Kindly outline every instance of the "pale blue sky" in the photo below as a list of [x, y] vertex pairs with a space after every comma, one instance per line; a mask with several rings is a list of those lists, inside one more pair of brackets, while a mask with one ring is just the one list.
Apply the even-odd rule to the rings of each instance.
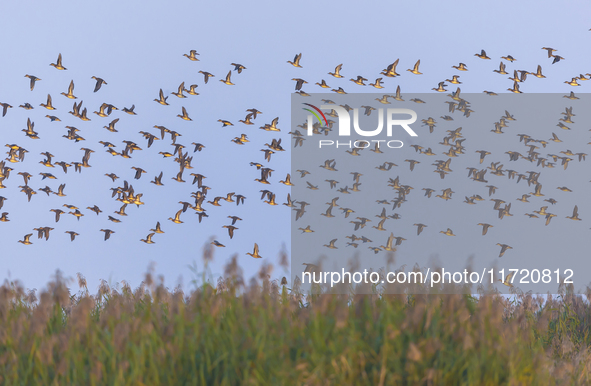
[[[247, 276], [254, 274], [265, 261], [276, 265], [275, 276], [284, 276], [276, 263], [282, 244], [290, 248], [290, 210], [284, 206], [272, 207], [260, 201], [259, 190], [267, 187], [253, 181], [261, 175], [248, 162], [266, 163], [260, 150], [275, 137], [290, 144], [290, 94], [294, 89], [293, 77], [307, 79], [304, 91], [322, 92], [314, 83], [324, 79], [351, 92], [374, 92], [347, 80], [359, 74], [373, 81], [385, 66], [400, 57], [400, 77], [385, 80], [385, 92], [392, 93], [398, 84], [406, 92], [429, 92], [438, 82], [457, 73], [450, 67], [464, 61], [470, 70], [461, 74], [462, 92], [503, 91], [513, 83], [492, 72], [504, 54], [519, 59], [512, 68], [534, 71], [540, 63], [547, 78], [529, 80], [521, 87], [524, 92], [569, 92], [572, 88], [562, 82], [590, 70], [588, 2], [486, 2], [338, 2], [198, 2], [108, 1], [85, 3], [66, 1], [58, 2], [20, 2], [0, 5], [0, 27], [4, 52], [0, 76], [0, 101], [15, 106], [0, 122], [4, 143], [16, 143], [30, 151], [24, 163], [11, 165], [15, 169], [0, 194], [8, 198], [2, 210], [9, 212], [10, 222], [0, 224], [3, 256], [0, 268], [3, 277], [19, 278], [27, 287], [41, 288], [58, 267], [69, 277], [81, 271], [93, 288], [101, 278], [138, 285], [150, 261], [156, 262], [156, 273], [163, 274], [171, 287], [181, 274], [186, 284], [192, 275], [186, 266], [196, 260], [201, 264], [201, 250], [212, 234], [228, 247], [217, 250], [212, 272], [220, 274], [227, 259], [236, 252]], [[168, 221], [180, 207], [179, 200], [190, 201], [190, 172], [206, 174], [205, 184], [212, 187], [207, 199], [233, 191], [247, 196], [245, 207], [223, 202], [222, 207], [208, 209], [209, 217], [200, 224], [190, 210], [180, 218], [186, 223], [178, 225]], [[141, 130], [156, 133], [155, 124], [169, 127], [184, 135], [177, 140], [191, 150], [191, 141], [206, 144], [204, 151], [194, 154], [193, 169], [185, 171], [185, 184], [172, 181], [178, 165], [156, 153], [171, 150], [169, 138], [147, 149], [146, 141], [137, 133]], [[80, 174], [51, 170], [59, 179], [45, 183], [37, 173], [50, 171], [39, 163], [42, 151], [50, 151], [58, 162], [82, 159], [81, 146], [93, 149], [89, 167]], [[116, 225], [105, 218], [121, 206], [110, 198], [110, 188], [127, 179], [147, 204], [139, 208], [128, 206], [128, 216]], [[278, 183], [290, 169], [290, 156], [287, 152], [272, 156], [272, 190], [282, 204], [290, 189]], [[36, 189], [66, 183], [66, 197], [47, 196], [40, 191], [29, 203], [17, 187], [23, 183], [18, 171], [27, 171], [35, 176], [28, 185]], [[68, 214], [56, 225], [50, 210], [66, 203], [84, 208], [97, 204], [104, 212], [99, 216], [85, 209], [81, 221]], [[110, 141], [122, 149], [122, 140], [132, 140], [145, 150], [134, 152], [130, 160], [106, 154], [98, 140]], [[198, 84], [199, 96], [169, 97], [170, 107], [155, 103], [160, 87], [169, 95], [181, 82]], [[62, 96], [72, 79], [76, 85], [74, 92], [89, 110], [90, 123], [69, 116], [73, 101]], [[39, 225], [55, 227], [48, 242], [32, 237], [34, 244], [26, 247], [16, 242]], [[121, 108], [135, 104], [137, 117], [117, 111], [105, 119], [92, 114], [105, 101]], [[50, 92], [62, 122], [50, 122], [40, 104]], [[243, 217], [232, 241], [221, 226], [229, 223], [228, 214]], [[232, 61], [248, 67], [242, 74], [232, 73], [233, 87], [219, 82], [231, 68]], [[75, 143], [62, 138], [67, 124], [77, 127], [86, 141]], [[155, 245], [140, 243], [158, 220], [166, 233], [154, 236]], [[30, 116], [41, 139], [32, 141], [21, 132]], [[541, 46], [554, 47], [565, 60], [552, 66]], [[263, 112], [250, 127], [239, 123], [250, 107]], [[279, 116], [280, 133], [265, 132], [258, 127]], [[342, 62], [344, 79], [335, 83], [327, 73]], [[246, 255], [256, 241], [265, 259], [255, 260]], [[241, 147], [229, 141], [243, 132], [252, 141]], [[110, 133], [101, 127], [117, 117], [119, 133]], [[104, 78], [108, 83], [95, 95], [93, 75]], [[404, 71], [421, 58], [421, 77]], [[165, 187], [157, 187], [148, 182], [163, 170]], [[66, 72], [50, 67], [61, 51]], [[133, 165], [149, 171], [139, 181], [133, 180]], [[484, 63], [472, 55], [483, 49], [494, 59]], [[31, 93], [25, 73], [42, 79]], [[181, 56], [195, 48], [201, 61], [192, 62]], [[107, 227], [116, 231], [107, 242], [103, 242], [101, 228]], [[301, 69], [285, 63], [302, 52]], [[194, 122], [179, 120], [182, 105], [186, 108]], [[80, 237], [71, 244], [64, 230], [76, 230]], [[113, 183], [103, 174], [113, 171], [122, 178]], [[222, 129], [218, 119], [231, 120], [235, 126]], [[199, 70], [215, 74], [206, 85]], [[16, 106], [29, 101], [36, 109], [27, 111]], [[576, 92], [586, 92], [590, 86], [583, 82]]]

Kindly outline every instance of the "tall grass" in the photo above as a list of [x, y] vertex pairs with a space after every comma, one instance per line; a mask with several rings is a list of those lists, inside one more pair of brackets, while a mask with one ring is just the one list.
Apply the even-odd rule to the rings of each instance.
[[79, 292], [72, 294], [59, 272], [42, 293], [27, 292], [15, 282], [6, 282], [0, 288], [0, 384], [7, 385], [538, 385], [590, 384], [590, 304], [565, 289], [559, 297], [545, 299], [522, 293], [512, 300], [493, 294], [477, 298], [467, 295], [305, 295], [269, 279], [271, 267], [267, 266], [248, 285], [244, 281], [234, 257], [215, 286], [203, 283], [189, 293], [166, 288], [162, 280], [156, 282], [149, 271], [143, 283], [134, 290], [127, 283], [112, 287], [103, 282], [95, 294], [91, 294], [83, 277], [78, 276]]

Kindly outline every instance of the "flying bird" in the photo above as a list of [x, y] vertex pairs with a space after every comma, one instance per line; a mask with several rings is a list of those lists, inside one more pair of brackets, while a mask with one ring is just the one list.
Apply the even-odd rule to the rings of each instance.
[[259, 248], [257, 243], [255, 243], [253, 253], [248, 253], [246, 254], [254, 258], [261, 258], [263, 257], [259, 255]]
[[101, 78], [94, 76], [93, 76], [90, 78], [96, 80], [96, 82], [95, 87], [93, 92], [95, 92], [99, 91], [102, 86], [103, 85], [107, 85], [107, 82], [106, 82]]
[[419, 70], [420, 60], [418, 60], [415, 64], [413, 68], [414, 69], [407, 69], [407, 71], [411, 72], [411, 73], [419, 75], [422, 74]]
[[29, 75], [28, 74], [24, 76], [30, 79], [30, 88], [32, 92], [35, 86], [36, 81], [40, 81], [42, 79], [35, 77], [37, 76]]
[[109, 239], [111, 234], [115, 233], [115, 232], [109, 229], [100, 229], [101, 232], [104, 232], [104, 241], [108, 240]]
[[57, 63], [51, 63], [50, 65], [59, 70], [68, 70], [62, 64], [62, 55], [63, 54], [59, 53], [57, 61]]
[[498, 243], [495, 245], [499, 245], [501, 248], [501, 252], [500, 250], [499, 258], [500, 256], [501, 258], [508, 249], [513, 249], [512, 247], [506, 244], [502, 244]]
[[190, 53], [188, 54], [183, 54], [183, 56], [187, 57], [189, 60], [194, 61], [199, 61], [199, 60], [196, 56], [200, 54], [195, 51], [197, 50], [190, 50]]
[[287, 61], [287, 63], [291, 64], [295, 67], [297, 67], [302, 68], [302, 67], [299, 63], [301, 59], [302, 54], [301, 53], [296, 55], [295, 56], [292, 63], [292, 61]]
[[220, 82], [222, 82], [226, 84], [227, 85], [234, 85], [234, 83], [232, 83], [230, 79], [231, 77], [231, 70], [230, 70], [227, 75], [225, 79], [226, 80], [221, 80], [220, 78]]

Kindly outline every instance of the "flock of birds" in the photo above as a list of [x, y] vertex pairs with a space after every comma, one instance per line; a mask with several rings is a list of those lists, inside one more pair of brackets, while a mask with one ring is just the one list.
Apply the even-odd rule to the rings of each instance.
[[[537, 138], [524, 134], [519, 136], [525, 151], [508, 151], [509, 161], [524, 159], [542, 168], [553, 168], [559, 161], [565, 170], [571, 160], [585, 161], [586, 153], [574, 153], [567, 149], [544, 155], [539, 147], [562, 142], [554, 132], [552, 138]], [[185, 171], [192, 168], [193, 153], [200, 152], [207, 146], [194, 141], [192, 151], [186, 150], [190, 146], [177, 142], [183, 134], [155, 124], [156, 132], [139, 131], [149, 149], [156, 140], [170, 139], [170, 151], [158, 152], [162, 157], [171, 159], [178, 164], [178, 173], [171, 179], [184, 184]], [[199, 222], [208, 215], [207, 211], [223, 202], [244, 204], [246, 197], [233, 191], [210, 199], [207, 192], [213, 188], [204, 184], [205, 175], [191, 172], [192, 184], [197, 184], [197, 189], [168, 220], [176, 224], [182, 224], [181, 216], [191, 208], [199, 217]], [[505, 169], [501, 161], [493, 161], [487, 168], [470, 167], [467, 176], [475, 181], [487, 183], [486, 174], [527, 182], [529, 189], [518, 201], [527, 202], [531, 196], [543, 197], [540, 172]], [[446, 149], [447, 159], [435, 161], [435, 171], [443, 179], [449, 173], [452, 159], [465, 154], [464, 138], [459, 128], [448, 131], [441, 143]], [[119, 223], [128, 205], [141, 206], [143, 193], [137, 192], [129, 181], [124, 180], [120, 186], [110, 188], [113, 199], [121, 203], [121, 208], [106, 219], [113, 223]], [[83, 146], [81, 160], [73, 162], [56, 161], [49, 150], [40, 154], [44, 157], [39, 163], [51, 170], [66, 174], [73, 167], [74, 172], [81, 173], [83, 169], [91, 167], [90, 162], [94, 150]], [[66, 184], [61, 184], [55, 193], [49, 186], [34, 188], [29, 185], [30, 181], [58, 179], [55, 172], [41, 172], [38, 177], [25, 171], [18, 171], [25, 184], [17, 186], [30, 200], [39, 192], [65, 197]], [[7, 144], [7, 156], [0, 164], [0, 190], [14, 169], [8, 164], [25, 163], [26, 144]], [[120, 108], [103, 102], [93, 114], [106, 119], [104, 129], [116, 133], [119, 118], [109, 118], [115, 111], [136, 116], [135, 105]], [[102, 217], [103, 212], [96, 204], [83, 208], [65, 203], [59, 208], [51, 208], [57, 225], [62, 214], [75, 216], [79, 220], [90, 212]], [[377, 202], [382, 205], [393, 205], [393, 210], [404, 204], [412, 188], [398, 179], [389, 178], [388, 184], [395, 192], [395, 198]], [[90, 121], [89, 112], [75, 93], [75, 84], [72, 79], [66, 92], [61, 92], [64, 98], [75, 100], [70, 114], [82, 121]], [[116, 145], [106, 140], [98, 142], [113, 157], [131, 158], [133, 153], [142, 149], [135, 140], [124, 140], [125, 147], [119, 152]], [[469, 101], [462, 99], [459, 85], [447, 102], [450, 113], [461, 112], [468, 118], [472, 112]], [[529, 75], [538, 78], [545, 78], [540, 64], [535, 71], [513, 70], [513, 87], [506, 89], [515, 93], [523, 93], [519, 89]], [[397, 71], [398, 59], [383, 70], [373, 83], [366, 84], [379, 90], [385, 88], [384, 79], [401, 76]], [[392, 251], [406, 239], [391, 233], [384, 245], [369, 245], [372, 252]], [[558, 201], [547, 197], [548, 204], [531, 213], [525, 213], [531, 218], [543, 217], [547, 226], [556, 215], [547, 209]], [[261, 151], [265, 161], [269, 163], [274, 153], [285, 151], [279, 138], [266, 143]], [[296, 222], [304, 217], [308, 203], [303, 200], [294, 200], [287, 194], [286, 206], [293, 208]], [[250, 162], [261, 173], [256, 182], [267, 186], [274, 170], [260, 162]], [[497, 198], [490, 198], [500, 219], [511, 215], [511, 203]], [[186, 88], [183, 81], [171, 95], [182, 99], [199, 94], [195, 83]], [[60, 122], [52, 97], [49, 93], [45, 102], [39, 105], [49, 111], [45, 117], [52, 122]], [[247, 68], [240, 63], [231, 63], [232, 68], [220, 82], [232, 87], [232, 75], [240, 74]], [[340, 208], [345, 219], [355, 210], [338, 206], [336, 196], [322, 215], [328, 218], [335, 217], [331, 210]], [[495, 122], [493, 132], [499, 134], [516, 118], [507, 111], [505, 115]], [[559, 122], [558, 128], [569, 130], [575, 115], [572, 108], [568, 106]], [[26, 128], [22, 129], [27, 141], [40, 139], [34, 122], [28, 117]], [[68, 125], [64, 138], [77, 143], [85, 140], [78, 128]], [[376, 216], [380, 219], [375, 229], [384, 232], [387, 219], [397, 219], [397, 213], [388, 215], [384, 207]], [[254, 108], [246, 110], [245, 118], [238, 122], [244, 126], [252, 125], [262, 112]], [[460, 75], [455, 74], [432, 89], [437, 92], [448, 92], [446, 82], [455, 85], [461, 84]], [[346, 186], [336, 189], [342, 194], [359, 191], [361, 173], [353, 172], [353, 182], [351, 190]], [[164, 233], [161, 223], [157, 223], [141, 241], [153, 245], [155, 235]], [[295, 148], [304, 146], [306, 138], [295, 126], [290, 132]], [[493, 72], [503, 75], [510, 75], [505, 66], [517, 60], [510, 55], [501, 57], [500, 67]], [[278, 205], [275, 193], [268, 189], [261, 189], [261, 200], [270, 205]], [[399, 85], [395, 94], [386, 94], [376, 100], [382, 104], [390, 104], [389, 99], [404, 101]], [[314, 126], [314, 133], [328, 135], [333, 128], [334, 121], [330, 120], [327, 127], [317, 122]], [[228, 216], [232, 223], [224, 226], [231, 240], [237, 228], [236, 223], [242, 219], [237, 216]], [[315, 84], [338, 94], [348, 94], [342, 86], [330, 87], [324, 78]], [[311, 96], [301, 88], [309, 81], [294, 76], [296, 93], [303, 97]], [[581, 86], [578, 82], [591, 79], [591, 74], [579, 74], [564, 82], [572, 86]], [[48, 239], [55, 227], [46, 226], [33, 229], [39, 238]], [[339, 82], [344, 82], [343, 63], [327, 74]], [[259, 127], [268, 132], [279, 132], [278, 117]], [[359, 247], [357, 241], [372, 243], [367, 237], [353, 234], [346, 246]], [[436, 151], [413, 144], [415, 151], [423, 157], [436, 156]], [[358, 216], [353, 223], [354, 231], [361, 231], [371, 219]], [[544, 46], [552, 65], [566, 59], [555, 54], [555, 49]], [[154, 102], [167, 107], [169, 97], [161, 88]], [[91, 76], [96, 83], [93, 92], [97, 93], [108, 83], [100, 77]], [[446, 200], [452, 199], [453, 189], [449, 187], [434, 197]], [[464, 197], [466, 204], [473, 205], [486, 199], [478, 195]], [[302, 68], [302, 53], [286, 62], [296, 68]], [[5, 117], [14, 106], [6, 102], [0, 102], [1, 117]], [[432, 134], [438, 120], [430, 117], [422, 121]], [[349, 80], [356, 85], [365, 86], [368, 79], [358, 74]], [[41, 79], [33, 75], [26, 74], [31, 92]], [[66, 72], [60, 53], [56, 62], [49, 64], [57, 70]], [[243, 145], [250, 141], [245, 133], [231, 140], [238, 145]], [[186, 108], [182, 107], [177, 117], [186, 121], [193, 121]], [[376, 169], [387, 171], [399, 166], [393, 162], [385, 162]], [[197, 50], [192, 50], [183, 56], [194, 62], [199, 61]], [[407, 71], [414, 75], [420, 75], [420, 59]], [[204, 85], [216, 76], [200, 69]], [[319, 166], [329, 170], [335, 170], [336, 161], [332, 159]], [[106, 227], [100, 229], [106, 242], [115, 231]], [[579, 221], [578, 206], [574, 206], [568, 219]], [[135, 179], [139, 180], [147, 170], [134, 166]], [[151, 183], [162, 187], [163, 172], [159, 172]], [[429, 225], [415, 222], [417, 236], [421, 234]], [[500, 247], [499, 258], [513, 247], [497, 242]], [[17, 242], [27, 245], [31, 244], [32, 231]], [[490, 153], [484, 150], [477, 150], [481, 165]], [[247, 253], [254, 258], [261, 258], [258, 244], [254, 243], [253, 253]], [[459, 72], [468, 71], [468, 66], [463, 62], [452, 68]], [[63, 230], [73, 242], [79, 234], [74, 230]], [[288, 186], [294, 186], [288, 173], [279, 183]], [[406, 159], [411, 171], [423, 161]], [[115, 171], [104, 174], [115, 183], [119, 177]], [[486, 235], [492, 224], [481, 222], [482, 234]], [[325, 246], [336, 250], [338, 239], [331, 239]], [[235, 126], [230, 120], [218, 119], [222, 127]], [[357, 147], [346, 152], [357, 157], [363, 149]], [[425, 197], [431, 198], [435, 190], [423, 187]], [[491, 60], [483, 50], [474, 55], [481, 59]], [[9, 222], [9, 210], [1, 214], [0, 221]], [[24, 103], [17, 107], [27, 110], [35, 109], [30, 103]], [[0, 208], [9, 207], [4, 196], [0, 196]], [[327, 179], [330, 189], [337, 188], [339, 182]], [[439, 232], [447, 236], [456, 236], [450, 228]], [[306, 180], [309, 190], [319, 189], [318, 185]], [[371, 106], [363, 106], [366, 116], [376, 109]], [[489, 184], [489, 196], [493, 196], [498, 188]], [[304, 233], [315, 232], [309, 225], [300, 229]], [[212, 240], [215, 247], [225, 247], [219, 240]], [[302, 178], [311, 173], [306, 170], [298, 170]], [[579, 98], [572, 92], [567, 97], [573, 101]], [[445, 121], [452, 121], [453, 117], [447, 115], [440, 117]], [[496, 92], [484, 90], [487, 95], [496, 96]], [[382, 152], [377, 146], [369, 151]], [[416, 97], [412, 102], [425, 103]], [[557, 187], [563, 191], [569, 191], [568, 187]], [[333, 110], [328, 116], [337, 117]], [[322, 100], [327, 104], [334, 103], [330, 100]]]
[[[221, 206], [220, 201], [244, 205], [246, 196], [232, 192], [212, 198], [208, 197], [208, 191], [213, 188], [204, 184], [205, 175], [198, 173], [190, 173], [192, 184], [197, 186], [196, 191], [191, 193], [191, 199], [179, 202], [182, 206], [173, 216], [168, 218], [172, 223], [182, 224], [181, 215], [191, 209], [198, 215], [199, 223], [208, 216], [208, 208]], [[158, 152], [162, 157], [173, 159], [178, 165], [178, 173], [172, 179], [181, 183], [187, 182], [182, 178], [186, 170], [193, 169], [191, 152], [185, 149], [189, 147], [176, 141], [184, 134], [160, 125], [155, 125], [156, 134], [145, 131], [138, 132], [146, 142], [149, 149], [156, 140], [164, 140], [169, 136], [171, 150]], [[127, 216], [126, 209], [128, 205], [144, 206], [142, 199], [143, 193], [137, 192], [129, 181], [125, 180], [120, 186], [110, 188], [111, 198], [121, 203], [121, 208], [112, 215], [106, 214], [107, 220], [113, 223], [120, 223], [123, 216]], [[52, 170], [60, 170], [66, 175], [73, 166], [74, 172], [82, 173], [82, 169], [91, 167], [90, 162], [94, 150], [89, 147], [82, 147], [83, 154], [79, 162], [54, 161], [55, 156], [49, 151], [42, 152], [43, 159], [39, 163]], [[6, 160], [0, 161], [0, 188], [7, 188], [4, 183], [15, 169], [7, 165], [25, 162], [25, 155], [29, 152], [25, 144], [5, 144], [8, 148]], [[33, 189], [29, 184], [31, 180], [36, 181], [38, 177], [26, 171], [18, 171], [18, 175], [22, 176], [24, 184], [19, 186], [20, 192], [25, 193], [29, 202], [39, 192], [66, 198], [66, 184], [60, 184], [56, 192], [48, 186]], [[87, 212], [78, 206], [64, 203], [61, 208], [50, 209], [54, 214], [55, 223], [58, 224], [62, 215], [73, 215], [79, 220], [90, 213], [103, 216], [103, 211], [96, 204], [86, 207]], [[143, 150], [134, 140], [124, 140], [125, 147], [117, 152], [117, 145], [105, 140], [98, 141], [105, 151], [115, 157], [132, 158], [133, 152]], [[65, 97], [74, 101], [72, 109], [69, 113], [83, 121], [91, 121], [87, 109], [75, 93], [75, 84], [72, 79], [66, 92], [60, 92]], [[136, 115], [135, 106], [119, 108], [109, 103], [102, 103], [95, 114], [102, 118], [108, 118], [117, 110], [130, 115]], [[55, 108], [52, 96], [48, 93], [46, 102], [39, 105], [50, 112], [44, 116], [54, 123], [63, 121], [55, 114]], [[200, 95], [196, 91], [198, 84], [191, 84], [187, 90], [184, 81], [172, 95], [182, 99], [190, 95]], [[67, 132], [63, 137], [76, 143], [86, 140], [77, 127], [67, 125]], [[147, 244], [154, 244], [153, 236], [165, 233], [159, 220], [142, 241]], [[263, 149], [266, 159], [269, 160], [274, 151], [285, 151], [280, 145], [281, 139], [273, 139], [270, 144], [265, 144], [269, 149]], [[39, 134], [35, 129], [35, 123], [28, 117], [26, 129], [22, 130], [28, 139], [40, 140]], [[243, 219], [231, 214], [229, 223], [223, 226], [231, 240], [238, 228], [234, 225]], [[247, 110], [244, 120], [239, 121], [245, 125], [255, 125], [254, 121], [262, 112], [253, 108]], [[48, 240], [55, 228], [51, 225], [35, 228], [38, 238]], [[233, 68], [221, 82], [227, 85], [234, 85], [231, 80], [233, 70], [240, 74], [246, 67], [237, 63], [232, 63]], [[162, 106], [169, 106], [168, 97], [161, 88], [155, 101]], [[111, 119], [103, 128], [115, 134], [120, 118]], [[60, 52], [56, 62], [49, 65], [60, 71], [67, 71]], [[100, 77], [91, 76], [96, 82], [93, 92], [97, 94], [107, 82]], [[34, 75], [26, 74], [31, 92], [41, 79]], [[278, 117], [269, 124], [265, 124], [260, 128], [267, 131], [280, 131], [277, 127]], [[10, 103], [0, 102], [1, 117], [5, 117], [13, 107]], [[58, 180], [58, 173], [40, 172], [41, 180]], [[193, 121], [184, 105], [177, 117], [187, 121]], [[250, 140], [245, 133], [231, 141], [242, 146]], [[133, 167], [135, 180], [139, 180], [147, 171], [140, 167]], [[28, 246], [32, 244], [33, 232], [27, 234], [18, 242]], [[164, 186], [162, 171], [150, 182], [157, 186]], [[206, 147], [203, 143], [192, 142], [192, 153], [200, 152]], [[263, 258], [259, 253], [258, 243], [254, 243], [253, 251], [246, 254], [254, 258]], [[104, 233], [104, 241], [109, 240], [115, 231], [106, 227], [99, 230]], [[185, 57], [192, 61], [199, 61], [197, 50], [191, 50]], [[262, 176], [259, 182], [268, 183], [267, 179], [270, 175], [270, 169], [265, 168], [261, 172]], [[72, 242], [80, 235], [74, 230], [64, 230]], [[6, 197], [0, 195], [0, 209], [10, 207]], [[104, 174], [113, 182], [120, 178], [115, 171]], [[9, 211], [4, 211], [0, 217], [1, 222], [10, 222]], [[206, 84], [214, 75], [208, 72], [200, 70]], [[32, 111], [34, 106], [27, 102], [17, 107]], [[230, 121], [219, 119], [223, 127], [234, 125]], [[226, 247], [220, 241], [214, 240], [210, 243], [217, 247]], [[275, 196], [271, 193], [269, 204], [274, 205]], [[252, 162], [260, 170], [263, 164]]]
[[[433, 161], [434, 171], [443, 181], [452, 171], [454, 158], [461, 157], [465, 154], [476, 153], [477, 165], [467, 167], [468, 176], [471, 180], [485, 184], [489, 197], [475, 194], [465, 196], [463, 202], [470, 206], [487, 200], [492, 202], [492, 210], [499, 220], [512, 216], [512, 200], [530, 204], [530, 197], [545, 203], [522, 214], [532, 219], [541, 218], [547, 227], [557, 215], [553, 207], [559, 202], [550, 196], [547, 185], [542, 189], [541, 170], [545, 168], [561, 168], [566, 170], [571, 161], [585, 162], [587, 154], [583, 152], [574, 152], [561, 145], [563, 135], [555, 131], [550, 138], [526, 134], [517, 134], [523, 149], [505, 151], [507, 159], [503, 160], [498, 155], [482, 149], [473, 149], [469, 152], [464, 144], [466, 140], [461, 128], [449, 129], [439, 143], [443, 150], [417, 145], [410, 145], [420, 157], [416, 159], [404, 159], [411, 173], [420, 164], [442, 153], [446, 158]], [[304, 214], [310, 212], [314, 216], [322, 215], [326, 218], [336, 218], [350, 224], [353, 234], [345, 236], [346, 241], [339, 241], [342, 236], [336, 236], [342, 228], [335, 226], [333, 230], [333, 238], [318, 246], [333, 249], [363, 246], [377, 254], [382, 251], [393, 251], [406, 240], [408, 230], [392, 225], [397, 230], [382, 238], [386, 242], [373, 241], [365, 228], [372, 220], [378, 223], [369, 228], [374, 236], [378, 230], [387, 233], [386, 221], [401, 219], [400, 214], [393, 212], [407, 202], [416, 203], [407, 199], [414, 188], [408, 183], [403, 183], [400, 177], [389, 178], [383, 188], [370, 182], [371, 190], [385, 192], [394, 191], [393, 196], [376, 200], [378, 208], [370, 216], [366, 210], [360, 216], [359, 199], [339, 205], [339, 199], [353, 193], [364, 191], [361, 187], [364, 173], [359, 170], [343, 170], [337, 174], [340, 156], [333, 154], [319, 166], [329, 172], [310, 169], [297, 169], [302, 181], [298, 193], [301, 199], [289, 202], [295, 209], [294, 221], [303, 221], [304, 225], [298, 228], [301, 232], [298, 243], [305, 243], [305, 235], [315, 233], [314, 222], [319, 221]], [[449, 114], [440, 117], [446, 125], [453, 125], [454, 118], [450, 115], [457, 113], [469, 118], [473, 112], [470, 101], [462, 97], [461, 90], [459, 86], [447, 95], [450, 99], [445, 101]], [[498, 184], [502, 184], [500, 177], [527, 185], [520, 197], [499, 197], [497, 182], [488, 182], [491, 178], [499, 180]], [[522, 93], [519, 86], [526, 81], [528, 74], [538, 78], [545, 78], [542, 72], [542, 66], [538, 65], [536, 71], [513, 70], [513, 77], [508, 77], [514, 85], [506, 90], [516, 93]], [[370, 146], [362, 144], [355, 148], [342, 150], [342, 156], [359, 156], [373, 151], [373, 157], [390, 151], [376, 145]], [[514, 120], [518, 120], [518, 114], [506, 111], [492, 126], [490, 132], [503, 135]], [[322, 134], [324, 138], [336, 140], [335, 121], [328, 119], [326, 124], [322, 121], [316, 121], [313, 125], [314, 134]], [[567, 106], [553, 125], [561, 130], [569, 130], [573, 128], [575, 114], [572, 106]], [[440, 192], [425, 186], [422, 190], [427, 199], [435, 198], [446, 201], [451, 200], [454, 192], [450, 186]], [[294, 140], [294, 147], [302, 147], [310, 137], [306, 137], [307, 122], [304, 122], [291, 132]], [[405, 100], [398, 85], [396, 94], [384, 94], [372, 103], [377, 106], [391, 104], [391, 100], [401, 102]], [[317, 207], [322, 204], [315, 195], [318, 190], [330, 191], [334, 189], [337, 196], [329, 200], [321, 212]], [[578, 205], [574, 203], [562, 203], [571, 207], [561, 216], [571, 221], [581, 222]], [[438, 92], [448, 92], [446, 81], [455, 85], [461, 84], [460, 75], [453, 75], [431, 90]], [[391, 159], [371, 167], [386, 172], [395, 171], [394, 167], [404, 167]], [[501, 75], [508, 75], [505, 62], [513, 63], [517, 60], [512, 55], [502, 56], [499, 68], [492, 71]], [[395, 77], [400, 75], [396, 71], [400, 60], [396, 60], [380, 73], [385, 77]], [[422, 120], [422, 126], [428, 128], [433, 134], [440, 118], [429, 117]], [[591, 79], [591, 73], [575, 76], [565, 83], [571, 86], [581, 86], [578, 82]], [[565, 58], [555, 54], [556, 49], [544, 47], [553, 66]], [[296, 92], [304, 97], [312, 96], [301, 89], [307, 81], [301, 78], [292, 78], [296, 83]], [[505, 243], [496, 242], [498, 257], [502, 257], [513, 247]], [[526, 170], [516, 170], [509, 167], [510, 163], [519, 160], [528, 161]], [[488, 222], [482, 221], [473, 225], [481, 228], [482, 237], [494, 226]], [[417, 237], [430, 226], [417, 221], [414, 225]], [[312, 149], [300, 151], [301, 157], [309, 157], [308, 151], [314, 151], [322, 155], [322, 151], [315, 142]], [[368, 79], [357, 75], [349, 80], [355, 84], [365, 86]], [[377, 108], [369, 105], [355, 106], [369, 116]], [[419, 59], [407, 72], [421, 76]], [[340, 79], [343, 64], [339, 64], [329, 75]], [[382, 76], [369, 85], [377, 89], [384, 88]], [[437, 232], [450, 237], [457, 235], [448, 227]], [[563, 97], [573, 102], [580, 98], [572, 91]], [[288, 63], [300, 68], [301, 53]], [[315, 264], [304, 263], [306, 273], [318, 269]], [[460, 71], [468, 71], [468, 66], [462, 62], [453, 69]], [[491, 60], [483, 50], [474, 55], [481, 59]], [[347, 94], [342, 86], [330, 90], [339, 94]], [[311, 103], [336, 104], [330, 98]], [[331, 232], [324, 222], [321, 229], [323, 236]], [[573, 192], [566, 186], [552, 187], [563, 192]], [[323, 88], [331, 88], [323, 78], [317, 85]], [[510, 276], [500, 281], [507, 286], [512, 286]], [[337, 115], [334, 109], [325, 115], [336, 119]], [[422, 104], [427, 102], [414, 97], [410, 102]], [[484, 90], [485, 95], [494, 96], [499, 95], [492, 91]], [[349, 104], [339, 104], [348, 111], [353, 110]], [[386, 207], [391, 207], [391, 212], [386, 211]], [[350, 217], [353, 213], [357, 215], [354, 219]], [[310, 207], [317, 208], [312, 213]]]

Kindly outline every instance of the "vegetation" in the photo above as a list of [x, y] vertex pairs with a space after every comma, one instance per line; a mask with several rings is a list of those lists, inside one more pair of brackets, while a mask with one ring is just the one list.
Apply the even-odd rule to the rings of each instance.
[[126, 284], [110, 287], [104, 281], [95, 295], [89, 293], [84, 277], [78, 276], [79, 292], [71, 294], [65, 279], [58, 274], [43, 293], [27, 292], [15, 282], [5, 282], [0, 289], [0, 384], [11, 385], [408, 385], [580, 385], [591, 383], [590, 337], [591, 315], [589, 302], [563, 288], [559, 297], [541, 298], [522, 293], [511, 300], [495, 294], [473, 297], [469, 295], [346, 295], [319, 294], [307, 296], [269, 279], [270, 266], [266, 266], [256, 278], [246, 285], [234, 257], [215, 287], [204, 282], [187, 295], [179, 289], [170, 290], [149, 271], [142, 285], [133, 290]]

